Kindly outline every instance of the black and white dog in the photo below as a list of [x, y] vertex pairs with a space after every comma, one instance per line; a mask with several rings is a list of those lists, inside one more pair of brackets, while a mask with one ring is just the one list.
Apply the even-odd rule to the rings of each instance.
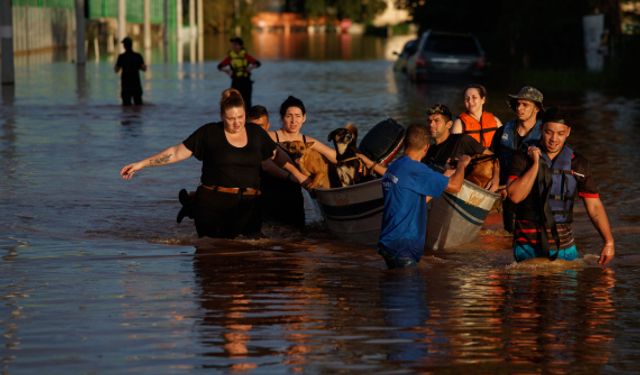
[[357, 141], [358, 131], [354, 124], [348, 123], [345, 127], [336, 129], [329, 134], [328, 141], [332, 142], [336, 151], [336, 156], [337, 162], [335, 170], [336, 174], [330, 173], [331, 187], [343, 187], [348, 186], [371, 179], [371, 171], [367, 168], [362, 160], [357, 157]]

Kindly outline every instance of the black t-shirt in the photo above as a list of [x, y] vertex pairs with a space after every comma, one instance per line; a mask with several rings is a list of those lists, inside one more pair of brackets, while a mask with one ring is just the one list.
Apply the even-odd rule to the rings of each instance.
[[224, 133], [224, 127], [222, 122], [205, 124], [189, 136], [183, 143], [193, 154], [199, 160], [203, 162], [202, 168], [201, 183], [212, 186], [260, 188], [260, 180], [261, 162], [272, 157], [276, 145], [266, 132], [259, 126], [252, 124], [245, 124], [248, 141], [246, 146], [238, 148], [228, 142]]
[[[534, 248], [540, 248], [544, 245], [542, 241], [546, 238], [549, 248], [567, 249], [575, 243], [570, 223], [557, 223], [555, 227], [558, 235], [558, 243], [556, 243], [552, 229], [543, 227], [542, 212], [543, 202], [538, 189], [538, 184], [534, 183], [530, 194], [515, 207], [516, 217], [514, 231], [514, 243], [521, 245], [528, 245]], [[583, 198], [599, 197], [598, 189], [592, 176], [589, 162], [582, 156], [574, 152], [570, 169], [579, 174], [576, 178], [577, 182], [577, 194]], [[524, 151], [515, 152], [509, 172], [509, 180], [518, 179], [531, 166], [532, 161]], [[547, 235], [542, 236], [545, 230]]]
[[431, 145], [428, 150], [423, 162], [429, 165], [440, 167], [444, 167], [447, 163], [448, 159], [455, 158], [465, 155], [473, 156], [484, 152], [484, 147], [472, 137], [466, 134], [451, 134], [445, 141], [437, 145]]
[[116, 66], [122, 69], [121, 78], [121, 84], [123, 89], [141, 89], [141, 84], [139, 75], [139, 71], [145, 63], [141, 54], [131, 51], [126, 51], [118, 56]]

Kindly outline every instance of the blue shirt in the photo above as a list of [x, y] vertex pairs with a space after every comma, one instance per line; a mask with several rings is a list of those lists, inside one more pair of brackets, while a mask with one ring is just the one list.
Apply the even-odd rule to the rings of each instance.
[[422, 163], [403, 156], [390, 165], [382, 180], [384, 199], [384, 210], [380, 237], [379, 242], [389, 250], [399, 255], [413, 257], [417, 262], [423, 254], [426, 234], [427, 212], [426, 196], [437, 198], [443, 193], [448, 184], [448, 178]]

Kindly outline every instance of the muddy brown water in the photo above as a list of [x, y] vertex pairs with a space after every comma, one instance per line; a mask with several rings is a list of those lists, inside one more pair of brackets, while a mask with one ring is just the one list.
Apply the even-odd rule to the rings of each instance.
[[[215, 69], [216, 51], [204, 62], [152, 62], [144, 78], [145, 107], [125, 110], [118, 105], [118, 88], [112, 60], [90, 61], [82, 70], [65, 61], [21, 57], [16, 66], [16, 88], [3, 87], [0, 129], [0, 357], [3, 374], [79, 373], [121, 374], [126, 373], [375, 373], [637, 373], [640, 369], [640, 252], [637, 244], [640, 239], [638, 164], [640, 100], [597, 91], [565, 93], [542, 87], [548, 102], [568, 106], [577, 121], [570, 142], [590, 158], [616, 237], [617, 258], [608, 269], [595, 265], [601, 241], [578, 202], [575, 229], [583, 259], [570, 264], [514, 265], [509, 240], [489, 227], [476, 243], [423, 258], [417, 271], [388, 272], [373, 249], [340, 241], [323, 229], [318, 211], [308, 205], [309, 229], [302, 235], [274, 225], [265, 227], [268, 240], [196, 240], [191, 221], [175, 224], [178, 189], [197, 186], [200, 166], [195, 160], [144, 171], [127, 183], [118, 177], [119, 167], [183, 140], [202, 123], [218, 119], [217, 98], [229, 79]], [[309, 112], [305, 132], [324, 140], [329, 131], [351, 120], [363, 130], [390, 116], [405, 124], [423, 121], [425, 106], [442, 101], [461, 111], [460, 84], [440, 83], [413, 85], [391, 71], [391, 62], [383, 59], [384, 41], [351, 40], [347, 50], [345, 39], [317, 42], [313, 50], [336, 50], [313, 58], [266, 56], [263, 66], [255, 72], [254, 103], [264, 104], [272, 114], [272, 126], [278, 126], [277, 107], [290, 94], [303, 98]], [[491, 88], [488, 108], [504, 120], [510, 117], [503, 99], [519, 85]], [[365, 51], [345, 59], [344, 51]]]

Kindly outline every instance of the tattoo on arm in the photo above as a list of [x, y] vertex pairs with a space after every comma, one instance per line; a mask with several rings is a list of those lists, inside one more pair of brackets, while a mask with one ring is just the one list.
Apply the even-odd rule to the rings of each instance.
[[168, 164], [169, 160], [170, 160], [172, 155], [170, 154], [164, 154], [160, 156], [149, 161], [149, 166], [159, 166]]

